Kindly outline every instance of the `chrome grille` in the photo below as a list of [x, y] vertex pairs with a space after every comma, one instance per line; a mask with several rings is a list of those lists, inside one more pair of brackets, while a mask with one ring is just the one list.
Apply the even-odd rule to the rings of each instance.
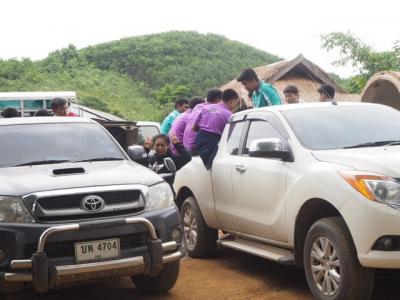
[[[139, 189], [111, 190], [102, 191], [102, 190], [97, 191], [92, 189], [90, 191], [77, 189], [75, 193], [69, 192], [63, 195], [62, 190], [58, 196], [54, 190], [51, 194], [41, 193], [28, 196], [36, 198], [32, 207], [32, 211], [35, 218], [39, 221], [47, 222], [83, 220], [105, 217], [110, 217], [141, 213], [145, 207], [145, 201], [143, 191]], [[100, 197], [104, 202], [104, 207], [100, 210], [92, 212], [85, 210], [82, 204], [83, 199], [92, 196]]]

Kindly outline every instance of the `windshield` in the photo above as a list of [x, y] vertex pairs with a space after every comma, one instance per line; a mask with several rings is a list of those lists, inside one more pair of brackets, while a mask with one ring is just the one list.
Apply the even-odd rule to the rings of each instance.
[[389, 107], [381, 105], [367, 106], [353, 106], [341, 105], [335, 106], [299, 109], [282, 112], [296, 136], [302, 145], [308, 149], [317, 150], [380, 146], [391, 143], [396, 145], [396, 141], [400, 141], [400, 112]]
[[66, 161], [72, 161], [101, 159], [105, 160], [126, 159], [123, 153], [117, 145], [99, 125], [87, 123], [71, 123], [61, 124], [54, 123], [50, 124], [37, 124], [15, 125], [0, 126], [0, 167], [9, 167], [23, 165], [53, 163], [58, 163]]

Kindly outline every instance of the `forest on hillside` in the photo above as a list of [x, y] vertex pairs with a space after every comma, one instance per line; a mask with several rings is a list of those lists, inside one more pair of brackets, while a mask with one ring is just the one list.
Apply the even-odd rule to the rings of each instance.
[[151, 120], [160, 121], [171, 108], [174, 100], [179, 97], [205, 96], [207, 89], [220, 86], [238, 75], [242, 68], [269, 64], [281, 60], [279, 57], [215, 34], [201, 34], [194, 32], [167, 32], [163, 33], [128, 38], [79, 49], [72, 45], [49, 54], [45, 59], [34, 61], [27, 59], [18, 59], [0, 60], [0, 91], [42, 91], [71, 90], [76, 91], [84, 105], [116, 114], [130, 120]]

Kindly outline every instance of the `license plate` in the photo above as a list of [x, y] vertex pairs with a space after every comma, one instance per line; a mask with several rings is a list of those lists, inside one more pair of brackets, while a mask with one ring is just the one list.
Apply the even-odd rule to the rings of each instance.
[[87, 242], [75, 243], [75, 258], [76, 262], [92, 261], [118, 257], [120, 256], [120, 238], [112, 239]]

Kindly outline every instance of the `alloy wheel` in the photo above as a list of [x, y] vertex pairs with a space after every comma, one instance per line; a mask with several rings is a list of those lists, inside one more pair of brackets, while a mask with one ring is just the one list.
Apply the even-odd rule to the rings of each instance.
[[197, 225], [194, 213], [191, 208], [187, 208], [184, 213], [183, 222], [184, 237], [186, 246], [188, 250], [192, 250], [196, 247], [197, 239]]
[[340, 258], [333, 244], [325, 237], [319, 237], [314, 240], [311, 251], [310, 256], [311, 260], [311, 271], [313, 276], [314, 282], [318, 288], [323, 294], [327, 296], [331, 296], [335, 294], [340, 287], [341, 282], [340, 269]]

